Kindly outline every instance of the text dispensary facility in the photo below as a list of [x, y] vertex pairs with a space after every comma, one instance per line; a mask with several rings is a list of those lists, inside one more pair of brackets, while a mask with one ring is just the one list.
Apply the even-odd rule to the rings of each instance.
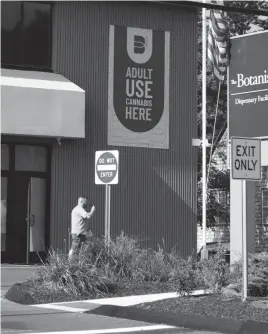
[[192, 139], [197, 137], [196, 91], [197, 87], [197, 9], [178, 5], [171, 5], [154, 2], [32, 2], [2, 2], [2, 46], [1, 50], [2, 72], [1, 88], [2, 92], [1, 195], [2, 215], [1, 240], [2, 262], [19, 263], [33, 262], [39, 260], [35, 252], [43, 253], [50, 247], [61, 250], [66, 247], [70, 225], [70, 214], [79, 196], [88, 196], [90, 203], [95, 205], [96, 211], [89, 224], [94, 236], [99, 237], [104, 234], [105, 222], [105, 185], [95, 185], [95, 152], [118, 150], [120, 159], [118, 184], [111, 185], [110, 224], [111, 238], [118, 236], [122, 232], [141, 239], [141, 247], [157, 248], [158, 244], [169, 250], [176, 245], [183, 256], [196, 253], [197, 215], [197, 148], [192, 146]]

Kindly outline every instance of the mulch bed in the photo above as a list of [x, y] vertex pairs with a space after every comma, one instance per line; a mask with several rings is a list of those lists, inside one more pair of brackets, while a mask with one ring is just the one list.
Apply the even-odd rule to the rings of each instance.
[[213, 295], [194, 297], [180, 297], [173, 299], [168, 299], [161, 301], [137, 305], [136, 307], [152, 311], [174, 313], [174, 314], [183, 313], [205, 316], [212, 316], [237, 320], [250, 320], [260, 322], [268, 322], [268, 309], [255, 308], [252, 304], [253, 301], [260, 300], [268, 300], [268, 298], [255, 298], [249, 297], [247, 301], [243, 303], [238, 297], [228, 298], [218, 294]]

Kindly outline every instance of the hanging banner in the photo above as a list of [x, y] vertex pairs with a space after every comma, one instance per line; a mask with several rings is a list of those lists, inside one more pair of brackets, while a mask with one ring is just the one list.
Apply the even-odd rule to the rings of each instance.
[[110, 26], [109, 55], [108, 120], [108, 145], [141, 147], [169, 149], [169, 57], [170, 33], [161, 31], [117, 26]]
[[228, 122], [229, 126], [229, 139], [233, 136], [246, 137], [268, 137], [268, 31], [233, 37], [231, 40], [231, 55], [228, 78], [229, 98]]

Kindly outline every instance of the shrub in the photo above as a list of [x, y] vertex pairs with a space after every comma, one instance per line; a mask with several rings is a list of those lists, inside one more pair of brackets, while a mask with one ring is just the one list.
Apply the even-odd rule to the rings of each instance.
[[207, 260], [203, 260], [200, 264], [200, 273], [202, 278], [203, 276], [203, 281], [206, 288], [208, 288], [213, 292], [220, 292], [222, 288], [228, 285], [230, 281], [230, 266], [226, 263], [225, 258], [226, 251], [223, 247], [218, 247]]
[[140, 250], [137, 255], [132, 264], [132, 279], [143, 281], [158, 282], [166, 282], [169, 280], [172, 270], [173, 270], [172, 263], [170, 260], [170, 256], [167, 254], [159, 247], [159, 251], [154, 251], [150, 249], [148, 250]]
[[[248, 259], [248, 294], [252, 296], [268, 296], [268, 253], [260, 253], [258, 254], [249, 254]], [[231, 276], [231, 282], [235, 285], [240, 293], [242, 289], [242, 261], [240, 260], [234, 264]]]
[[173, 270], [171, 276], [171, 280], [172, 284], [178, 293], [183, 296], [187, 295], [189, 296], [197, 286], [198, 282], [198, 271], [197, 267], [196, 262], [192, 257], [190, 257], [186, 260], [182, 259], [178, 260], [176, 267]]
[[[114, 290], [118, 285], [114, 282], [130, 281], [140, 282], [165, 283], [182, 295], [189, 295], [197, 286], [202, 285], [208, 287], [214, 292], [219, 292], [221, 288], [227, 285], [230, 281], [230, 274], [229, 267], [224, 260], [225, 250], [220, 248], [210, 256], [209, 260], [198, 262], [191, 256], [186, 260], [174, 251], [170, 253], [165, 252], [163, 248], [159, 247], [157, 251], [140, 249], [138, 239], [131, 238], [121, 233], [115, 240], [111, 240], [108, 245], [104, 238], [93, 240], [82, 249], [80, 253], [69, 260], [67, 252], [56, 252], [52, 250], [48, 255], [47, 263], [40, 267], [37, 272], [37, 277], [32, 291], [40, 295], [44, 294], [71, 296], [72, 299], [99, 297]], [[261, 286], [262, 291], [264, 291], [264, 279], [258, 281]], [[256, 257], [255, 259], [256, 265], [259, 265], [259, 270], [263, 270]], [[235, 270], [240, 273], [239, 264]]]
[[99, 268], [89, 262], [87, 257], [82, 252], [82, 256], [77, 256], [69, 260], [66, 253], [61, 253], [51, 250], [48, 255], [47, 263], [39, 267], [38, 267], [34, 286], [31, 290], [32, 293], [45, 294], [61, 294], [79, 297], [79, 296], [88, 297], [96, 297], [104, 295], [108, 290], [107, 286], [111, 283]]
[[96, 267], [103, 269], [107, 277], [118, 280], [128, 278], [126, 279], [130, 279], [132, 275], [132, 264], [135, 258], [138, 254], [138, 240], [125, 236], [123, 232], [114, 240], [116, 241], [111, 240], [108, 246], [105, 238], [99, 239], [93, 243], [83, 251], [86, 255], [88, 253], [87, 257], [91, 259], [91, 262], [95, 264]]
[[160, 246], [157, 252], [151, 249], [145, 250], [139, 248], [139, 242], [137, 239], [131, 238], [121, 233], [121, 235], [117, 237], [115, 241], [111, 241], [108, 248], [104, 239], [97, 240], [93, 246], [91, 246], [90, 250], [93, 254], [91, 258], [93, 263], [99, 268], [103, 268], [103, 269], [108, 277], [118, 280], [124, 279], [140, 281], [163, 282], [167, 282], [177, 260], [174, 252], [170, 254], [166, 253]]

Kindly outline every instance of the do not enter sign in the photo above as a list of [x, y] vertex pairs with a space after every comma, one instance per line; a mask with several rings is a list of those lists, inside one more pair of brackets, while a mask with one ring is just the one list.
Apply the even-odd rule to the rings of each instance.
[[95, 158], [95, 184], [118, 184], [118, 180], [119, 158], [119, 152], [115, 150], [113, 151], [96, 151]]
[[261, 180], [261, 140], [259, 139], [232, 137], [232, 179], [249, 180]]

